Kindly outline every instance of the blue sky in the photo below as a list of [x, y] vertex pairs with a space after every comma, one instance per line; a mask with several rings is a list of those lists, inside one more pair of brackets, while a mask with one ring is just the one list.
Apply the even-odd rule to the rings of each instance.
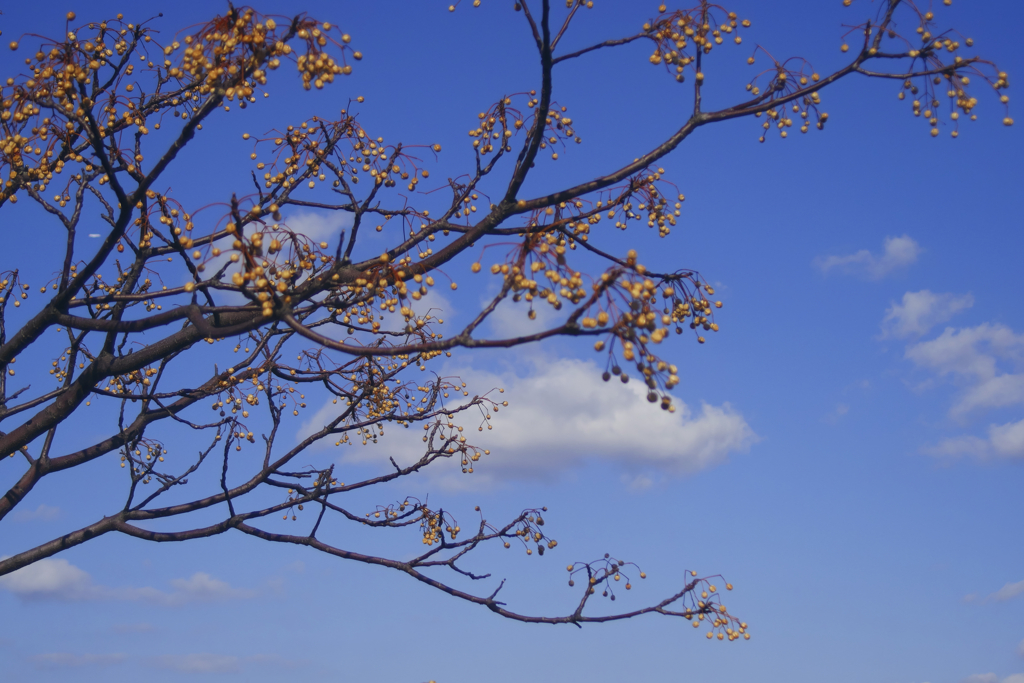
[[[979, 87], [978, 120], [934, 139], [889, 82], [847, 79], [821, 93], [830, 118], [827, 129], [758, 144], [759, 120], [734, 121], [701, 129], [661, 164], [686, 197], [679, 224], [664, 241], [643, 229], [607, 238], [611, 249], [635, 248], [649, 268], [696, 268], [717, 288], [721, 331], [702, 346], [680, 337], [666, 351], [681, 369], [674, 416], [657, 411], [629, 388], [600, 382], [603, 359], [585, 342], [566, 340], [500, 353], [456, 353], [444, 368], [482, 390], [501, 385], [510, 403], [487, 436], [494, 456], [469, 477], [443, 466], [385, 497], [428, 493], [468, 519], [477, 504], [498, 518], [544, 504], [558, 549], [545, 557], [483, 552], [475, 567], [508, 580], [502, 595], [519, 612], [567, 613], [575, 603], [563, 566], [610, 552], [640, 563], [650, 577], [615, 606], [639, 608], [674, 591], [685, 568], [724, 576], [736, 586], [727, 605], [750, 624], [750, 642], [712, 643], [682, 620], [652, 617], [582, 628], [517, 625], [397, 575], [235, 535], [173, 546], [107, 536], [0, 580], [0, 669], [10, 681], [204, 680], [268, 682], [284, 676], [393, 681], [641, 680], [1021, 683], [1024, 679], [1024, 553], [1020, 544], [1024, 471], [1024, 291], [1021, 278], [1024, 153], [1019, 126], [1006, 128], [997, 99]], [[360, 122], [375, 135], [445, 147], [431, 174], [440, 179], [468, 170], [475, 116], [499, 96], [538, 86], [529, 32], [507, 2], [484, 0], [482, 5], [394, 1], [271, 3], [257, 8], [274, 14], [302, 10], [340, 25], [366, 55], [352, 76], [319, 93], [304, 93], [280, 73], [267, 104], [211, 122], [174, 176], [174, 192], [197, 207], [246, 190], [249, 146], [239, 135], [334, 111], [361, 95]], [[685, 117], [689, 91], [646, 62], [650, 49], [635, 44], [558, 68], [554, 90], [584, 140], [554, 163], [543, 161], [522, 195], [531, 197], [622, 165], [667, 137]], [[742, 100], [752, 45], [809, 58], [821, 74], [843, 64], [841, 24], [860, 22], [870, 3], [742, 0], [727, 8], [754, 22], [741, 47], [724, 46], [709, 59], [706, 108], [720, 108]], [[39, 488], [0, 528], [0, 555], [12, 554], [117, 510], [102, 463]], [[1015, 43], [1024, 8], [1016, 1], [959, 1], [935, 11], [1013, 78], [1024, 71]], [[25, 204], [4, 207], [2, 267], [42, 274], [53, 270], [37, 249], [56, 227], [35, 220]], [[658, 4], [600, 0], [567, 38], [566, 48], [635, 32]], [[211, 4], [136, 2], [129, 8], [98, 1], [74, 8], [85, 21], [124, 11], [139, 19], [163, 12], [158, 24], [167, 34], [210, 18]], [[451, 269], [460, 289], [437, 298], [449, 324], [466, 322], [495, 285], [485, 273], [471, 276], [468, 257]], [[58, 34], [66, 7], [11, 5], [0, 16], [3, 43], [27, 33]], [[415, 453], [398, 433], [371, 448], [316, 453], [359, 475]], [[408, 540], [345, 531], [359, 549], [402, 555]], [[328, 240], [344, 227], [333, 217], [295, 211], [289, 220]], [[523, 310], [512, 309], [490, 324], [494, 334], [527, 328]], [[290, 425], [297, 432], [318, 419], [312, 410]], [[5, 49], [0, 65], [13, 74], [18, 57]]]

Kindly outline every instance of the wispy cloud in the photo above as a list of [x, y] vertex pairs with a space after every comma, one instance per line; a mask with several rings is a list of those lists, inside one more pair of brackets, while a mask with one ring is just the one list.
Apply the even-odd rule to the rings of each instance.
[[[905, 356], [917, 366], [934, 374], [936, 378], [949, 379], [959, 388], [948, 416], [962, 421], [975, 413], [1024, 403], [1024, 334], [1018, 334], [1004, 325], [985, 323], [974, 327], [957, 329], [947, 328], [935, 339], [913, 343], [906, 348]], [[989, 425], [984, 435], [959, 435], [945, 438], [922, 449], [925, 453], [939, 457], [1024, 458], [1024, 420]]]
[[264, 669], [268, 667], [287, 670], [299, 670], [308, 668], [308, 662], [284, 658], [273, 654], [260, 654], [243, 657], [212, 653], [190, 653], [178, 655], [160, 655], [142, 660], [145, 665], [154, 668], [188, 674], [225, 673], [237, 673], [248, 667], [256, 666]]
[[198, 601], [202, 602], [211, 602], [228, 600], [247, 599], [255, 597], [256, 591], [235, 588], [203, 572], [197, 572], [187, 579], [175, 579], [170, 582], [175, 591], [165, 594], [169, 603]]
[[939, 457], [948, 458], [963, 456], [970, 456], [983, 459], [992, 457], [1007, 458], [1024, 458], [1024, 420], [1000, 425], [993, 424], [988, 427], [987, 439], [971, 435], [963, 435], [942, 439], [936, 444], [927, 446], [923, 449], [925, 453]]
[[952, 378], [964, 388], [961, 395], [950, 411], [952, 417], [961, 417], [977, 409], [1004, 407], [1024, 402], [1024, 374], [1006, 371], [1004, 365], [1018, 366], [1024, 356], [1024, 335], [1018, 335], [1004, 325], [985, 323], [972, 328], [954, 329], [948, 328], [937, 338], [911, 345], [906, 350], [905, 356], [919, 367], [933, 371], [939, 376]]
[[623, 483], [626, 484], [629, 491], [636, 493], [644, 491], [652, 487], [655, 483], [653, 479], [646, 475], [642, 474], [632, 476], [623, 474], [620, 478]]
[[257, 592], [250, 590], [238, 589], [203, 572], [194, 573], [189, 579], [175, 579], [170, 582], [173, 590], [165, 591], [150, 587], [136, 587], [114, 588], [96, 584], [88, 573], [64, 559], [51, 559], [47, 558], [0, 578], [0, 587], [27, 601], [49, 600], [66, 602], [81, 601], [121, 601], [144, 602], [172, 606], [193, 602], [208, 602], [255, 598]]
[[[341, 211], [330, 212], [301, 209], [285, 216], [279, 225], [307, 238], [317, 243], [328, 243], [328, 250], [336, 249], [342, 232], [351, 225], [351, 215]], [[241, 271], [241, 264], [230, 262], [231, 251], [224, 251], [218, 256], [210, 258], [204, 265], [203, 276], [210, 277], [223, 267], [227, 266], [223, 280], [229, 281], [233, 273]], [[233, 293], [220, 293], [228, 303], [245, 303], [249, 302], [241, 294]], [[295, 282], [302, 282], [302, 277]]]
[[834, 409], [821, 418], [822, 422], [832, 425], [838, 424], [849, 412], [850, 408], [849, 404], [843, 403], [838, 403]]
[[974, 674], [963, 679], [961, 683], [1024, 683], [1024, 673], [1013, 674], [1001, 679], [994, 673], [985, 673], [983, 674]]
[[829, 255], [816, 258], [814, 263], [823, 273], [838, 272], [858, 275], [874, 280], [881, 279], [899, 269], [915, 263], [921, 250], [919, 244], [907, 235], [897, 237], [885, 237], [882, 254], [875, 254], [865, 249], [846, 255]]
[[[745, 452], [758, 438], [742, 416], [728, 402], [718, 406], [703, 404], [695, 410], [678, 401], [674, 415], [646, 402], [646, 387], [636, 380], [624, 386], [618, 380], [608, 383], [601, 381], [599, 369], [592, 363], [571, 359], [535, 360], [526, 376], [497, 375], [471, 368], [458, 370], [447, 367], [445, 374], [459, 376], [466, 382], [471, 395], [502, 387], [510, 405], [492, 417], [493, 431], [476, 432], [477, 423], [465, 421], [470, 442], [493, 452], [482, 459], [472, 477], [443, 478], [442, 484], [477, 487], [508, 477], [534, 479], [564, 472], [594, 459], [614, 463], [630, 474], [631, 488], [641, 489], [659, 476], [680, 476], [718, 465], [732, 453]], [[422, 430], [400, 429], [387, 432], [377, 445], [346, 447], [343, 457], [357, 461], [386, 463], [391, 456], [402, 465], [412, 463], [423, 454]], [[333, 416], [338, 407], [329, 403], [308, 421], [304, 429], [316, 429]], [[434, 471], [447, 469], [441, 463]]]
[[993, 449], [996, 454], [1007, 457], [1024, 457], [1024, 419], [1018, 422], [989, 426], [989, 438]]
[[[492, 335], [497, 338], [513, 338], [537, 333], [554, 326], [558, 315], [553, 308], [543, 303], [534, 307], [534, 319], [529, 319], [528, 314], [529, 309], [523, 304], [507, 301], [500, 304], [489, 317], [488, 322]], [[481, 304], [487, 306], [488, 299]]]
[[927, 334], [933, 327], [950, 319], [956, 314], [973, 306], [974, 300], [970, 294], [957, 296], [950, 293], [937, 294], [927, 290], [916, 292], [905, 292], [901, 303], [892, 303], [882, 322], [882, 337], [905, 338]]
[[[1024, 404], [1024, 337], [1003, 324], [984, 323], [976, 326], [956, 329], [949, 326], [935, 338], [908, 343], [903, 356], [931, 375], [920, 387], [931, 388], [946, 380], [957, 388], [947, 415], [960, 423], [986, 411]], [[957, 313], [972, 306], [974, 301], [971, 295], [936, 294], [926, 290], [905, 293], [901, 303], [893, 303], [882, 321], [883, 337], [919, 337]], [[984, 433], [962, 434], [943, 438], [921, 448], [924, 453], [942, 458], [969, 456], [981, 459], [994, 458], [1024, 458], [1024, 419], [1002, 423], [990, 423]]]
[[35, 666], [42, 669], [100, 667], [105, 667], [121, 663], [127, 659], [127, 655], [122, 653], [102, 654], [77, 654], [62, 652], [46, 653], [29, 656], [29, 660]]
[[291, 659], [271, 654], [261, 654], [259, 655], [253, 655], [245, 658], [245, 661], [262, 667], [269, 666], [284, 669], [298, 670], [307, 668], [310, 662], [303, 660]]
[[60, 508], [41, 504], [34, 510], [18, 510], [11, 517], [13, 521], [21, 522], [44, 521], [51, 521], [56, 519], [60, 516], [61, 512]]
[[[979, 596], [979, 594], [974, 593], [964, 596], [963, 601], [967, 603], [980, 603], [1005, 602], [1024, 595], [1024, 580], [1014, 583], [1008, 583], [998, 590], [984, 597]], [[1021, 646], [1024, 647], [1024, 642]]]
[[284, 224], [293, 231], [317, 242], [326, 241], [331, 246], [336, 246], [342, 230], [351, 225], [351, 214], [341, 211], [337, 211], [326, 213], [301, 209], [285, 217]]
[[235, 673], [241, 671], [241, 659], [235, 656], [206, 653], [191, 653], [182, 655], [164, 655], [150, 658], [146, 661], [151, 667], [166, 670], [189, 674], [206, 673]]
[[1016, 598], [1024, 594], [1024, 580], [1014, 583], [1007, 583], [999, 590], [986, 597], [985, 601], [1004, 602]]

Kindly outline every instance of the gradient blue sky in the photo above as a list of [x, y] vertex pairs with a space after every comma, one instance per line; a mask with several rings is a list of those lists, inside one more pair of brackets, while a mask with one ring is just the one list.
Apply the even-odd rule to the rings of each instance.
[[[502, 595], [517, 611], [559, 614], [573, 610], [563, 565], [610, 552], [642, 564], [650, 578], [615, 605], [626, 609], [660, 599], [678, 586], [684, 568], [725, 575], [736, 587], [727, 605], [751, 625], [749, 643], [709, 642], [684, 621], [653, 617], [582, 629], [514, 624], [397, 575], [231, 534], [211, 540], [160, 546], [108, 535], [0, 582], [0, 679], [7, 681], [215, 680], [263, 682], [289, 677], [448, 683], [577, 680], [941, 683], [1021, 683], [1024, 679], [1024, 468], [1023, 152], [1019, 127], [1005, 128], [1001, 105], [980, 87], [979, 120], [933, 139], [891, 83], [850, 78], [823, 92], [829, 128], [758, 145], [759, 120], [737, 121], [702, 129], [662, 164], [687, 197], [680, 224], [665, 241], [641, 229], [614, 239], [614, 248], [636, 247], [648, 267], [696, 267], [719, 290], [722, 331], [700, 348], [689, 339], [670, 342], [684, 381], [673, 394], [690, 409], [670, 418], [620, 387], [599, 382], [602, 361], [585, 343], [562, 341], [505, 353], [456, 354], [447, 367], [479, 385], [504, 386], [512, 407], [498, 417], [490, 445], [496, 457], [467, 480], [454, 467], [406, 485], [466, 515], [479, 503], [497, 517], [544, 504], [558, 549], [544, 558], [484, 552], [475, 567], [509, 579]], [[446, 0], [259, 4], [259, 11], [286, 14], [302, 10], [340, 25], [366, 55], [353, 76], [320, 93], [304, 93], [279, 75], [269, 103], [209, 124], [174, 181], [175, 193], [200, 205], [246, 189], [248, 144], [239, 135], [334, 111], [361, 94], [360, 121], [376, 136], [445, 146], [435, 178], [468, 170], [476, 114], [501, 95], [538, 86], [529, 30], [504, 0], [448, 12]], [[628, 162], [677, 129], [690, 94], [646, 62], [649, 48], [635, 44], [559, 68], [554, 85], [585, 141], [554, 164], [542, 162], [523, 195], [533, 196]], [[708, 61], [708, 109], [737, 103], [749, 73], [744, 61], [756, 41], [779, 55], [805, 55], [822, 74], [842, 64], [842, 23], [861, 21], [874, 6], [861, 0], [845, 10], [839, 0], [737, 0], [730, 8], [754, 23], [742, 47], [724, 46]], [[12, 554], [116, 509], [96, 468], [41, 487], [0, 528], [0, 555]], [[209, 18], [221, 6], [204, 2], [96, 2], [74, 6], [8, 2], [0, 18], [4, 44], [26, 32], [59, 34], [68, 8], [87, 21], [122, 12], [139, 19], [163, 12], [158, 25], [166, 34]], [[949, 9], [936, 2], [939, 18], [974, 38], [977, 51], [1014, 76], [1024, 72], [1018, 41], [1024, 6], [1015, 0], [957, 0]], [[600, 0], [568, 37], [566, 48], [636, 31], [659, 3]], [[57, 226], [35, 221], [24, 204], [4, 214], [1, 266], [50, 271], [37, 249]], [[469, 259], [454, 274], [461, 288], [440, 301], [452, 322], [466, 321], [493, 283], [468, 273]], [[409, 449], [385, 438], [378, 447], [341, 456], [342, 466], [362, 473]], [[357, 548], [403, 555], [410, 541], [353, 535]], [[292, 222], [328, 237], [343, 227], [334, 218], [296, 212]], [[495, 321], [493, 331], [523, 329], [522, 310]], [[1, 72], [14, 73], [18, 57], [4, 49]], [[209, 164], [210, 153], [229, 159], [222, 168]]]

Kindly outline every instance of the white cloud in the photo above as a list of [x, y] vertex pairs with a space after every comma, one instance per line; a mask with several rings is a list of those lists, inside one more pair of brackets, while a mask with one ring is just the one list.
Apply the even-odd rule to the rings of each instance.
[[257, 665], [261, 667], [265, 667], [269, 666], [279, 668], [298, 670], [307, 668], [309, 665], [308, 661], [300, 660], [290, 659], [271, 654], [259, 654], [246, 657], [246, 661]]
[[825, 415], [822, 419], [824, 423], [833, 425], [838, 423], [843, 417], [849, 413], [850, 407], [848, 404], [842, 403], [838, 403], [834, 410]]
[[[294, 213], [284, 216], [280, 224], [282, 228], [287, 228], [296, 234], [303, 235], [315, 242], [328, 242], [327, 252], [331, 253], [336, 249], [342, 230], [351, 226], [351, 215], [341, 211], [322, 213], [304, 209], [300, 209]], [[229, 282], [233, 273], [241, 271], [241, 265], [229, 265], [231, 254], [230, 250], [224, 250], [221, 254], [206, 261], [202, 275], [207, 278], [211, 277], [226, 265], [228, 266], [222, 279]], [[220, 292], [216, 295], [222, 299], [221, 303], [232, 305], [248, 304], [248, 299], [235, 292]], [[186, 272], [183, 276], [183, 282], [193, 280]], [[302, 282], [302, 277], [295, 282]]]
[[340, 237], [342, 229], [347, 229], [351, 224], [351, 214], [341, 211], [336, 211], [328, 213], [320, 213], [309, 210], [301, 209], [283, 218], [282, 224], [294, 232], [305, 236], [316, 242], [327, 241], [330, 248], [337, 249], [337, 241]]
[[986, 673], [984, 674], [974, 674], [962, 680], [962, 683], [1024, 683], [1024, 673], [1013, 674], [1001, 679], [995, 673]]
[[[916, 390], [923, 391], [948, 382], [957, 388], [947, 415], [954, 420], [963, 423], [979, 413], [1024, 404], [1024, 334], [1018, 334], [1006, 325], [995, 323], [984, 323], [976, 326], [956, 329], [949, 327], [932, 339], [908, 343], [903, 356], [931, 375], [916, 385]], [[905, 293], [901, 304], [893, 303], [887, 311], [882, 324], [883, 338], [920, 336], [958, 312], [972, 306], [974, 301], [970, 295], [937, 294], [924, 290]], [[981, 459], [1002, 458], [1024, 458], [1024, 419], [1000, 424], [990, 423], [985, 434], [962, 434], [943, 438], [921, 448], [924, 453], [943, 458], [969, 456]]]
[[66, 668], [103, 667], [121, 663], [127, 659], [127, 655], [122, 653], [104, 654], [43, 653], [31, 656], [29, 660], [38, 668]]
[[306, 566], [303, 561], [297, 560], [291, 563], [290, 563], [284, 567], [285, 570], [299, 574], [305, 573]]
[[211, 653], [191, 653], [182, 655], [162, 655], [148, 658], [142, 661], [150, 667], [188, 674], [227, 673], [238, 673], [244, 668], [256, 666], [262, 669], [271, 668], [293, 670], [300, 670], [308, 667], [308, 662], [284, 658], [273, 654], [259, 654], [242, 657]]
[[1006, 457], [1024, 457], [1024, 419], [1018, 422], [1001, 425], [991, 425], [989, 429], [989, 437], [994, 453]]
[[[906, 348], [905, 356], [919, 367], [931, 371], [939, 378], [949, 378], [960, 390], [949, 411], [950, 417], [962, 420], [974, 413], [988, 409], [997, 409], [1024, 403], [1024, 334], [1018, 334], [1004, 325], [985, 323], [972, 328], [946, 329], [937, 338], [912, 344]], [[1000, 424], [989, 424], [986, 435], [960, 435], [946, 438], [923, 448], [923, 452], [939, 457], [1024, 458], [1024, 420]]]
[[[745, 452], [758, 438], [742, 416], [727, 403], [720, 406], [704, 404], [696, 411], [677, 401], [674, 415], [646, 402], [646, 387], [635, 380], [624, 386], [617, 380], [606, 384], [600, 380], [600, 371], [593, 363], [570, 359], [534, 361], [530, 374], [520, 377], [509, 374], [502, 376], [474, 369], [446, 370], [445, 375], [457, 375], [468, 383], [470, 395], [504, 387], [504, 395], [494, 391], [490, 396], [510, 403], [493, 416], [493, 431], [477, 432], [474, 411], [461, 419], [471, 444], [493, 451], [477, 464], [473, 476], [444, 477], [442, 483], [457, 487], [476, 487], [505, 477], [536, 478], [562, 472], [591, 460], [614, 462], [630, 474], [631, 488], [639, 490], [653, 483], [652, 473], [668, 476], [686, 475], [722, 463], [730, 453]], [[354, 461], [387, 463], [390, 456], [400, 464], [412, 464], [423, 455], [422, 429], [389, 429], [377, 445], [344, 447], [343, 457]], [[338, 409], [329, 403], [303, 427], [305, 431], [321, 427]], [[434, 467], [435, 477], [440, 470], [454, 471], [439, 463]]]
[[177, 579], [170, 581], [174, 590], [169, 592], [150, 587], [138, 587], [114, 588], [96, 584], [88, 573], [63, 559], [51, 559], [47, 558], [0, 577], [0, 587], [26, 600], [85, 601], [99, 600], [120, 601], [139, 601], [171, 606], [192, 602], [207, 602], [251, 598], [256, 596], [256, 591], [237, 589], [202, 572], [198, 572], [188, 579]]
[[969, 388], [958, 404], [954, 406], [951, 412], [956, 417], [977, 409], [1002, 407], [1020, 403], [1024, 403], [1024, 373], [1016, 374], [1003, 374], [992, 377]]
[[[531, 320], [528, 316], [528, 308], [525, 304], [506, 301], [501, 303], [488, 318], [491, 334], [497, 339], [506, 339], [536, 334], [552, 327], [558, 322], [558, 312], [545, 302], [541, 301], [534, 306], [535, 318]], [[482, 305], [490, 303], [488, 298]]]
[[815, 265], [824, 273], [836, 270], [846, 273], [858, 274], [874, 280], [881, 279], [895, 270], [915, 262], [921, 250], [917, 242], [905, 234], [900, 237], [885, 237], [882, 255], [876, 255], [865, 249], [845, 256], [830, 255], [815, 259]]
[[907, 357], [919, 365], [933, 369], [942, 374], [954, 374], [985, 379], [996, 375], [997, 359], [1020, 359], [1024, 348], [1024, 335], [1018, 335], [1004, 325], [984, 323], [975, 327], [956, 330], [948, 328], [936, 339], [911, 345], [907, 350]]
[[[421, 317], [430, 314], [434, 320], [446, 321], [442, 326], [435, 324], [436, 331], [446, 334], [451, 334], [454, 326], [453, 320], [458, 311], [448, 296], [439, 287], [428, 288], [427, 294], [418, 301], [405, 303]], [[403, 329], [405, 324], [402, 316], [398, 313], [381, 312], [380, 319], [385, 329]]]
[[954, 458], [962, 456], [969, 456], [979, 458], [986, 458], [990, 453], [990, 447], [987, 440], [972, 435], [959, 435], [961, 436], [943, 438], [936, 444], [923, 447], [922, 452], [940, 458]]
[[986, 597], [986, 601], [1004, 602], [1020, 596], [1024, 594], [1024, 580], [1018, 582], [1005, 584], [1002, 588]]
[[[975, 593], [964, 596], [964, 602], [970, 603], [975, 602], [985, 603], [998, 602], [1005, 602], [1024, 595], [1024, 580], [1014, 583], [1007, 583], [997, 591], [986, 596], [979, 601], [979, 596]], [[1021, 643], [1021, 654], [1024, 655], [1024, 642]]]
[[61, 511], [59, 507], [49, 506], [41, 503], [35, 510], [18, 510], [12, 516], [12, 520], [19, 522], [42, 521], [51, 521], [57, 519], [60, 515]]
[[963, 435], [942, 439], [937, 444], [925, 447], [923, 451], [927, 454], [943, 458], [953, 458], [961, 456], [970, 456], [982, 459], [995, 457], [1000, 458], [1024, 458], [1024, 419], [1018, 422], [1001, 425], [990, 425], [988, 429], [988, 439], [970, 435]]
[[[1024, 363], [1024, 337], [1003, 325], [986, 324], [972, 328], [954, 329], [948, 328], [935, 339], [912, 344], [906, 348], [905, 356], [917, 366], [930, 371], [940, 378], [948, 378], [960, 388], [949, 412], [950, 418], [963, 419], [982, 410], [1004, 408], [1024, 402], [1024, 372], [1018, 372]], [[989, 424], [986, 436], [962, 435], [945, 438], [924, 448], [925, 453], [944, 458], [967, 456], [978, 458], [1024, 458], [1024, 420], [1002, 424]]]
[[893, 303], [887, 311], [882, 323], [882, 336], [902, 338], [924, 335], [936, 325], [947, 321], [957, 313], [973, 306], [974, 300], [970, 294], [957, 296], [950, 293], [936, 294], [928, 290], [924, 290], [917, 292], [907, 292], [903, 295], [902, 303]]
[[174, 671], [181, 673], [233, 673], [241, 670], [241, 660], [234, 656], [205, 653], [194, 653], [182, 655], [163, 655], [149, 659], [149, 663], [156, 668]]
[[64, 600], [76, 600], [89, 599], [94, 593], [96, 589], [89, 574], [63, 559], [45, 559], [1, 577], [0, 587], [26, 599], [49, 598]]
[[1024, 352], [1024, 335], [1018, 335], [1004, 325], [984, 323], [975, 327], [956, 330], [948, 328], [937, 338], [909, 346], [904, 356], [920, 367], [931, 370], [941, 377], [950, 376], [964, 387], [962, 394], [950, 411], [952, 417], [961, 417], [977, 409], [1002, 407], [1024, 402], [1024, 373], [1002, 372], [999, 364], [1020, 365]]
[[234, 588], [222, 581], [218, 580], [203, 572], [198, 572], [188, 579], [175, 579], [170, 582], [175, 591], [167, 596], [173, 602], [186, 602], [195, 601], [206, 602], [236, 599], [245, 599], [254, 597], [254, 591]]
[[624, 474], [619, 478], [623, 483], [627, 485], [627, 489], [632, 492], [637, 493], [651, 488], [655, 483], [653, 479], [643, 474], [632, 476]]

